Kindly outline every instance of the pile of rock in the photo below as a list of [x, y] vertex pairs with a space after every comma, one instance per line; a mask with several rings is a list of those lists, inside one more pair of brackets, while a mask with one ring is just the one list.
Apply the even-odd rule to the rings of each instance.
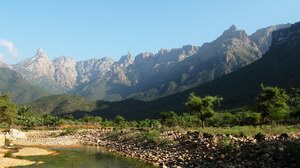
[[164, 145], [158, 144], [144, 140], [139, 140], [136, 138], [121, 138], [128, 133], [118, 134], [118, 138], [110, 138], [107, 133], [100, 130], [92, 130], [77, 136], [83, 144], [103, 146], [114, 152], [127, 156], [141, 159], [145, 161], [153, 163], [162, 167], [245, 167], [298, 167], [300, 163], [297, 158], [295, 151], [300, 153], [300, 147], [299, 136], [283, 134], [279, 136], [271, 136], [259, 134], [254, 137], [237, 136], [227, 135], [215, 135], [197, 132], [188, 132], [184, 134], [180, 134], [175, 132], [166, 132], [161, 134], [162, 139], [170, 137], [173, 141], [173, 143]]

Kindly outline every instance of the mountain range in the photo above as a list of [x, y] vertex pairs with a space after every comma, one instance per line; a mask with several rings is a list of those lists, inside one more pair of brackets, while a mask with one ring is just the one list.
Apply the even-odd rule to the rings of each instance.
[[[268, 50], [272, 40], [272, 32], [279, 29], [285, 28], [290, 26], [290, 24], [284, 24], [260, 29], [251, 35], [247, 35], [245, 31], [239, 30], [233, 25], [214, 41], [202, 45], [201, 47], [189, 45], [174, 49], [162, 49], [156, 53], [145, 52], [134, 57], [129, 53], [123, 56], [117, 61], [110, 58], [93, 59], [77, 62], [72, 58], [61, 56], [51, 61], [43, 49], [39, 49], [35, 56], [14, 65], [8, 65], [4, 63], [0, 63], [0, 67], [8, 68], [17, 72], [24, 79], [30, 82], [33, 86], [38, 87], [52, 94], [60, 94], [64, 93], [83, 96], [89, 99], [112, 101], [117, 101], [130, 98], [141, 100], [152, 100], [188, 89], [213, 80], [237, 70], [248, 65], [257, 60]], [[14, 99], [20, 102], [26, 102], [19, 99]]]
[[[42, 113], [50, 113], [58, 116], [71, 114], [76, 117], [81, 117], [87, 114], [92, 115], [99, 115], [105, 118], [113, 118], [117, 115], [121, 115], [128, 119], [136, 119], [153, 118], [158, 117], [160, 112], [165, 111], [174, 111], [178, 113], [187, 112], [184, 103], [187, 99], [188, 95], [193, 92], [200, 96], [211, 95], [217, 95], [224, 98], [221, 104], [223, 109], [240, 107], [246, 105], [251, 105], [260, 91], [260, 85], [276, 86], [284, 88], [299, 87], [300, 85], [299, 69], [300, 57], [300, 23], [296, 23], [290, 26], [280, 28], [276, 30], [272, 27], [259, 30], [244, 41], [251, 40], [250, 43], [254, 41], [261, 41], [260, 45], [253, 44], [254, 48], [258, 48], [261, 53], [265, 51], [257, 60], [251, 63], [219, 77], [209, 82], [204, 83], [177, 93], [153, 100], [149, 101], [144, 101], [129, 99], [115, 102], [111, 102], [100, 100], [89, 100], [81, 96], [67, 94], [47, 96], [37, 100], [28, 104], [35, 112]], [[192, 59], [196, 62], [196, 56], [201, 53], [198, 47], [198, 51], [196, 54], [189, 56], [185, 59]], [[263, 50], [264, 46], [262, 41], [267, 41], [269, 45], [268, 50]], [[84, 83], [84, 81], [90, 79], [86, 73], [86, 78], [83, 77], [79, 78]], [[120, 60], [130, 60], [131, 55], [129, 54]], [[273, 29], [270, 40], [270, 32], [266, 32], [269, 28]], [[223, 35], [235, 29], [233, 26], [228, 31], [223, 33]], [[128, 64], [122, 67], [132, 66], [133, 63], [127, 62]], [[95, 60], [91, 60], [87, 63], [94, 64]], [[217, 42], [209, 43], [218, 46], [218, 39]], [[81, 69], [86, 66], [82, 61]], [[235, 53], [235, 48], [231, 48], [232, 53]], [[96, 78], [86, 83], [97, 81]], [[105, 67], [103, 63], [97, 66]], [[112, 60], [105, 57], [103, 60]], [[241, 30], [239, 36], [244, 34]], [[1, 68], [7, 70], [14, 72], [6, 68]], [[217, 51], [210, 51], [211, 54]], [[116, 64], [113, 60], [111, 64]]]
[[[90, 101], [81, 97], [60, 95], [48, 97], [38, 100], [30, 104], [33, 108], [39, 112], [46, 112], [58, 115], [62, 115], [71, 114], [76, 117], [81, 117], [87, 114], [101, 116], [105, 118], [113, 118], [117, 115], [121, 115], [130, 120], [135, 119], [155, 118], [159, 117], [159, 113], [163, 111], [174, 111], [178, 113], [188, 112], [184, 104], [191, 92], [201, 96], [208, 95], [217, 95], [225, 98], [221, 103], [223, 109], [241, 107], [247, 105], [251, 105], [260, 91], [260, 85], [262, 84], [269, 86], [277, 86], [283, 88], [300, 87], [300, 78], [299, 74], [300, 70], [300, 22], [294, 24], [289, 27], [274, 31], [272, 34], [272, 41], [268, 51], [258, 60], [229, 74], [220, 77], [210, 82], [205, 83], [178, 93], [167, 96], [148, 102], [130, 99], [117, 102], [94, 101]], [[92, 104], [93, 109], [87, 110], [76, 105], [79, 104]], [[54, 99], [59, 99], [63, 100], [51, 105], [57, 108], [43, 108], [52, 103]], [[75, 107], [71, 110], [67, 107]]]

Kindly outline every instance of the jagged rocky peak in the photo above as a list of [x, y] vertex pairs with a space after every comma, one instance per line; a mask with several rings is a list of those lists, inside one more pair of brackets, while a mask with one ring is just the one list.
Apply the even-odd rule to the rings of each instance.
[[36, 55], [42, 57], [47, 57], [47, 55], [45, 53], [44, 49], [41, 48], [40, 47], [37, 51]]
[[53, 64], [55, 68], [54, 78], [56, 82], [68, 88], [73, 88], [76, 84], [77, 76], [76, 65], [76, 61], [72, 58], [67, 57], [63, 56], [61, 56], [53, 60]]
[[272, 40], [272, 32], [276, 30], [278, 30], [289, 27], [292, 24], [282, 24], [278, 25], [275, 25], [260, 29], [256, 31], [256, 32], [251, 35], [250, 34], [250, 39], [255, 42], [258, 47], [262, 53], [265, 53], [269, 48], [271, 44]]
[[81, 84], [86, 83], [99, 77], [101, 77], [112, 70], [112, 66], [115, 62], [112, 58], [104, 57], [105, 58], [97, 59], [92, 59], [84, 61], [81, 61], [77, 62], [76, 68], [78, 76], [77, 79], [77, 84]]
[[246, 39], [247, 41], [248, 37], [247, 33], [243, 30], [238, 30], [236, 26], [234, 25], [230, 26], [227, 30], [226, 29], [223, 33], [217, 40], [220, 39], [234, 39], [232, 38], [241, 39]]
[[126, 55], [122, 56], [118, 62], [119, 65], [120, 63], [120, 66], [125, 67], [126, 67], [132, 64], [133, 62], [133, 60], [132, 55], [129, 51]]
[[198, 46], [188, 45], [186, 45], [182, 47], [183, 50], [189, 52], [187, 51], [192, 51], [197, 52], [198, 51], [200, 47]]
[[168, 53], [171, 51], [167, 49], [160, 49], [158, 52], [158, 54], [162, 54], [160, 55]]
[[141, 53], [136, 56], [134, 60], [134, 64], [148, 63], [147, 62], [148, 60], [156, 56], [154, 55], [156, 54], [149, 52], [143, 52], [145, 53]]
[[24, 69], [36, 75], [36, 77], [46, 76], [51, 77], [53, 76], [55, 69], [53, 65], [52, 61], [50, 61], [47, 55], [44, 51], [42, 48], [38, 49], [36, 55], [22, 62], [17, 64], [16, 67], [19, 69]]
[[231, 32], [237, 31], [237, 29], [236, 25], [232, 24], [234, 25], [231, 25], [229, 29], [227, 30], [229, 31], [233, 31]]

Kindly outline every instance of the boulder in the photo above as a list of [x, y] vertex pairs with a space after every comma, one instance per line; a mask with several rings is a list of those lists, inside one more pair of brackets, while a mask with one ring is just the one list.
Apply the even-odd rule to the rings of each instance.
[[27, 137], [25, 133], [16, 129], [10, 129], [9, 132], [9, 136], [6, 137], [10, 139], [12, 140], [25, 139], [27, 139]]

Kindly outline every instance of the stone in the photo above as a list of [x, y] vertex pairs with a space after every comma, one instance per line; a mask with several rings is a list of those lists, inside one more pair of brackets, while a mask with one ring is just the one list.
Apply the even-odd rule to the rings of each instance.
[[27, 139], [27, 137], [25, 133], [16, 129], [10, 129], [9, 132], [9, 136], [7, 137], [11, 138], [11, 140], [23, 139]]
[[265, 139], [265, 135], [261, 134], [263, 133], [260, 133], [256, 134], [254, 138], [259, 142], [260, 141], [266, 140]]

